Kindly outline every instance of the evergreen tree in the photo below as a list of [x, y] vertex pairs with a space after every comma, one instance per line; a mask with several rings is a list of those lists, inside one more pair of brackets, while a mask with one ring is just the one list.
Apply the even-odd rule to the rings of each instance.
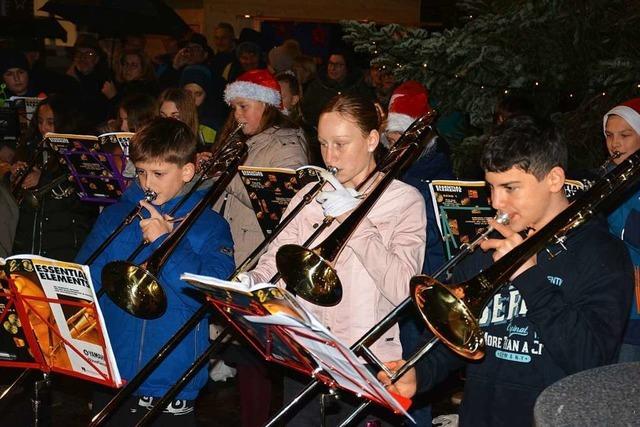
[[[374, 23], [344, 22], [345, 39], [353, 45], [355, 51], [370, 54], [372, 62], [391, 67], [399, 80], [417, 79], [427, 86], [441, 114], [456, 111], [467, 112], [471, 125], [477, 129], [476, 135], [490, 131], [495, 104], [507, 93], [531, 97], [539, 116], [551, 119], [566, 137], [570, 150], [570, 168], [578, 169], [596, 166], [604, 158], [602, 115], [617, 103], [640, 94], [640, 2], [629, 0], [466, 0], [457, 4], [466, 14], [466, 22], [457, 27], [438, 32], [392, 24], [380, 27]], [[456, 172], [463, 175], [467, 164], [477, 161], [479, 138], [472, 136], [453, 148]]]

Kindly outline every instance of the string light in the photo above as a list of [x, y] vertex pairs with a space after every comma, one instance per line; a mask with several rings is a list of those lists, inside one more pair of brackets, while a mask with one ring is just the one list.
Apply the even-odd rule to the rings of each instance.
[[[468, 80], [462, 77], [457, 73], [451, 74], [428, 67], [428, 62], [422, 63], [422, 68], [425, 69], [429, 68], [429, 73], [452, 77], [461, 82], [470, 85], [478, 87], [480, 90], [491, 89], [497, 89], [501, 91], [505, 94], [509, 94], [510, 91], [514, 91], [527, 90], [523, 87], [506, 87], [502, 85], [495, 85]], [[539, 80], [533, 80], [533, 86], [537, 89], [546, 92], [553, 93], [564, 92], [546, 85], [546, 88]], [[628, 82], [620, 82], [612, 85], [608, 85], [606, 89], [610, 89], [614, 87], [620, 87], [633, 84], [638, 89], [640, 89], [640, 82]], [[585, 89], [591, 93], [595, 92], [599, 92], [601, 96], [607, 96], [607, 91], [600, 91], [604, 88], [590, 87]], [[396, 69], [401, 69], [406, 68], [406, 64], [396, 63]], [[565, 96], [572, 99], [576, 97], [576, 93], [565, 93]], [[376, 49], [373, 54], [379, 54]]]

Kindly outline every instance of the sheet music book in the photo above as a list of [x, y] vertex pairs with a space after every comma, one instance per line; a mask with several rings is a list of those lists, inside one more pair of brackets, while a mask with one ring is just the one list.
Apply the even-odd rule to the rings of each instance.
[[[445, 256], [449, 259], [455, 255], [462, 244], [469, 243], [477, 236], [486, 230], [489, 219], [495, 217], [495, 211], [492, 207], [490, 190], [484, 181], [435, 180], [428, 183], [436, 218], [439, 218], [438, 225], [445, 247]], [[565, 180], [565, 193], [570, 199], [585, 189], [583, 182], [572, 180]]]
[[45, 142], [55, 151], [60, 154], [61, 161], [68, 169], [74, 180], [79, 197], [84, 201], [106, 204], [115, 203], [127, 188], [129, 181], [123, 174], [127, 161], [128, 145], [133, 133], [117, 132], [97, 136], [51, 133], [45, 134]]
[[239, 166], [238, 172], [244, 184], [250, 199], [259, 224], [265, 236], [269, 236], [277, 226], [290, 201], [297, 192], [307, 184], [318, 180], [316, 172], [311, 169], [303, 169], [269, 168], [245, 166]]
[[[282, 344], [292, 347], [293, 352], [302, 351], [312, 359], [313, 363], [306, 366], [302, 371], [308, 375], [313, 375], [329, 387], [338, 387], [349, 391], [360, 397], [364, 397], [386, 407], [394, 412], [403, 414], [415, 422], [406, 411], [408, 400], [392, 396], [363, 363], [347, 346], [342, 343], [312, 314], [296, 301], [295, 297], [287, 291], [270, 284], [261, 283], [250, 286], [240, 283], [227, 281], [210, 277], [184, 273], [181, 278], [206, 293], [213, 304], [223, 314], [232, 310], [229, 306], [220, 302], [234, 301], [234, 296], [242, 296], [246, 307], [253, 305], [262, 310], [246, 310], [247, 314], [241, 314], [244, 321], [239, 322], [234, 318], [230, 319], [232, 325], [241, 332], [258, 326], [271, 327], [287, 337]], [[287, 360], [282, 360], [282, 364], [290, 366]]]
[[0, 366], [37, 368], [46, 372], [52, 371], [77, 377], [112, 387], [120, 387], [122, 382], [107, 332], [103, 316], [97, 301], [88, 266], [55, 260], [34, 255], [17, 255], [5, 259], [0, 278], [0, 361]]

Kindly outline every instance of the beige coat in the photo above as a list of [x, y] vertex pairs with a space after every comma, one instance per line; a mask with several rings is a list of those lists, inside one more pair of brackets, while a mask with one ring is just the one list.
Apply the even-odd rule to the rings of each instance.
[[[425, 254], [426, 232], [426, 216], [424, 200], [416, 189], [399, 181], [393, 181], [357, 229], [338, 258], [335, 268], [343, 286], [343, 297], [341, 302], [333, 307], [323, 307], [299, 300], [309, 310], [343, 342], [350, 346], [408, 296], [410, 278], [420, 272]], [[250, 274], [256, 282], [265, 282], [271, 279], [276, 272], [275, 257], [278, 247], [290, 243], [301, 244], [311, 235], [316, 225], [321, 223], [324, 217], [320, 203], [313, 201], [292, 220], [289, 225], [272, 243], [255, 268]], [[401, 344], [399, 338], [399, 328], [395, 326], [382, 336], [371, 349], [383, 360], [396, 360], [401, 358]], [[286, 212], [297, 204], [310, 188], [311, 184], [299, 192], [292, 200]], [[336, 220], [329, 229], [322, 233], [316, 243], [321, 241], [338, 226]]]
[[[248, 154], [244, 165], [249, 166], [278, 167], [295, 169], [301, 166], [308, 164], [307, 147], [303, 131], [299, 129], [271, 127], [247, 140]], [[229, 222], [234, 244], [234, 257], [237, 265], [241, 263], [265, 238], [263, 233], [258, 223], [248, 195], [240, 177], [237, 174], [227, 188], [224, 197], [215, 205], [214, 209], [219, 212], [225, 199], [226, 203], [223, 214], [224, 218]]]

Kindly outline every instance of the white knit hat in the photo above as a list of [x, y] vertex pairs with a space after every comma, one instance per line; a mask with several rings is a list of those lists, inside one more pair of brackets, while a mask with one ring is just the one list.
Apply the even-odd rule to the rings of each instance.
[[233, 99], [241, 97], [258, 101], [281, 108], [281, 97], [279, 84], [273, 75], [267, 69], [256, 69], [244, 73], [237, 78], [234, 82], [227, 85], [224, 92], [224, 98], [228, 105]]

